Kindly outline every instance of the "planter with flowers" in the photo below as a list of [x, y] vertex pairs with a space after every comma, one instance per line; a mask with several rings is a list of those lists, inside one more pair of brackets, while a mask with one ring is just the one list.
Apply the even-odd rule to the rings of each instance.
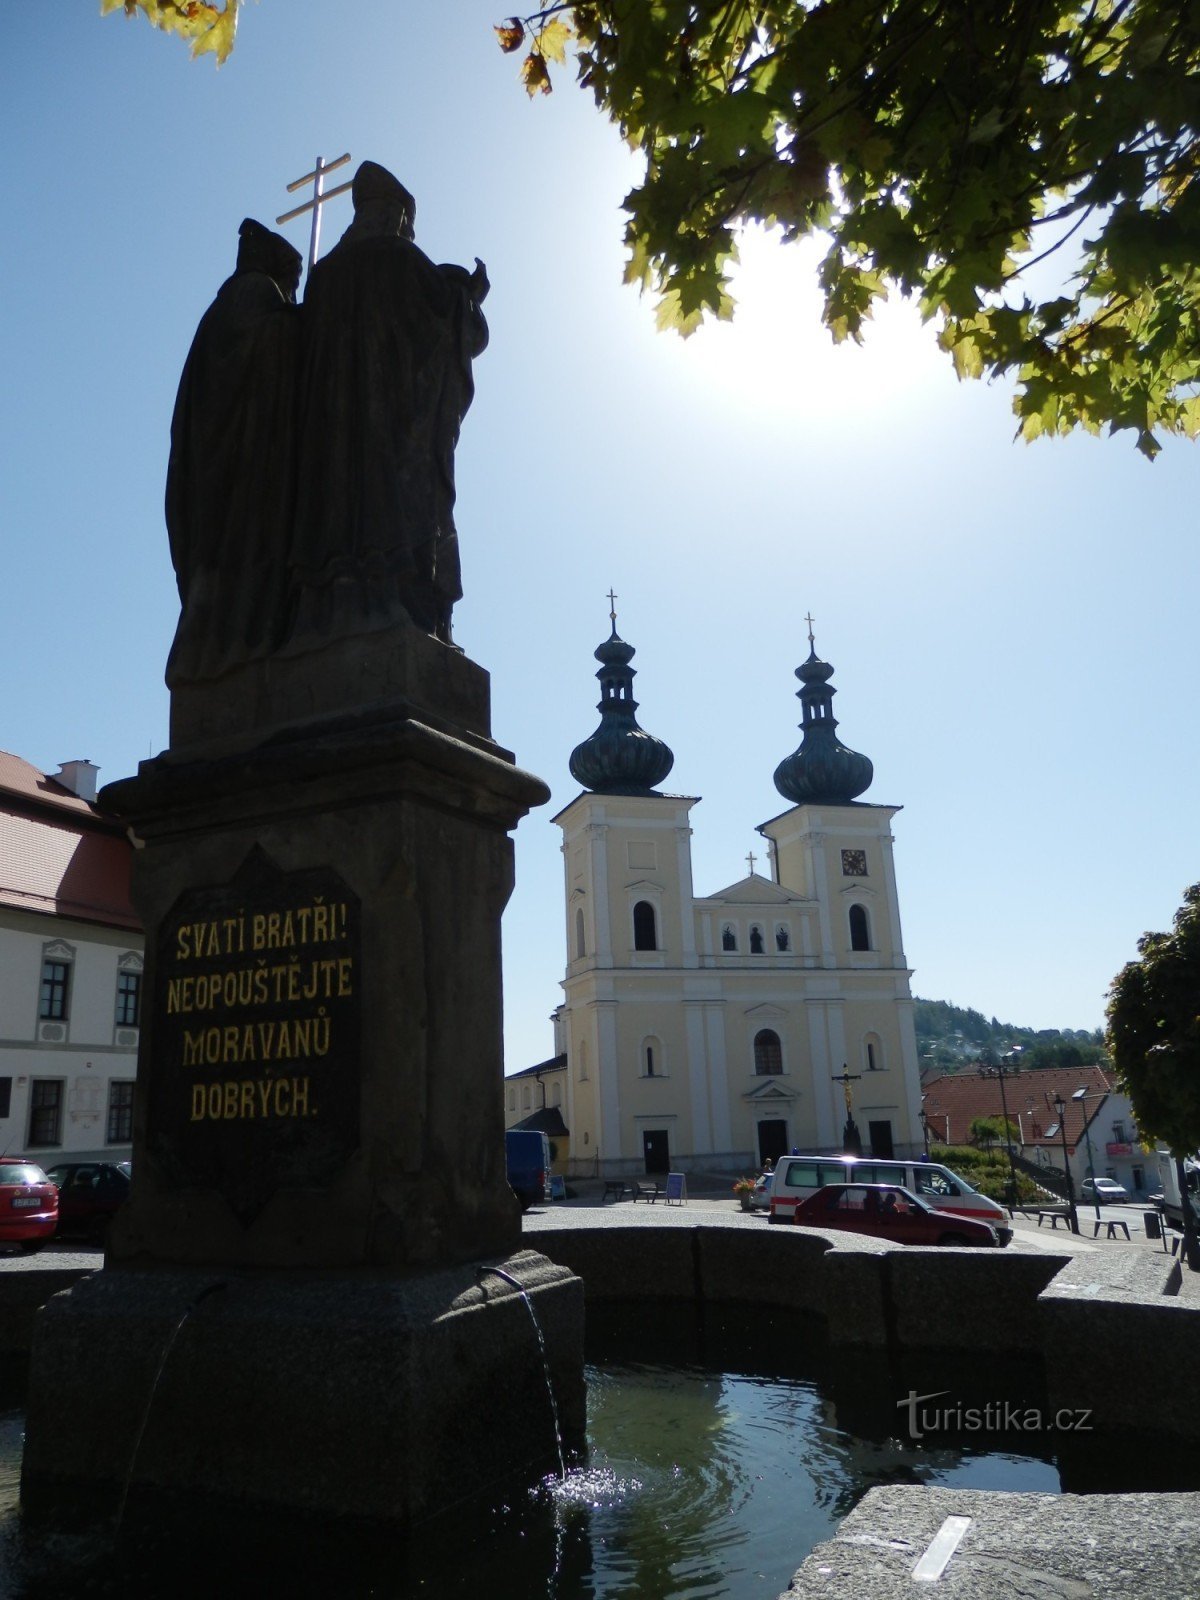
[[754, 1181], [745, 1177], [740, 1177], [733, 1185], [733, 1191], [739, 1200], [741, 1209], [748, 1212], [751, 1208], [750, 1202], [755, 1186]]

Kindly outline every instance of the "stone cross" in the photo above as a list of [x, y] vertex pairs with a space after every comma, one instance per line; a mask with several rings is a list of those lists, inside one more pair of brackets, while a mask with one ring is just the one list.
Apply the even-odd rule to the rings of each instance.
[[311, 210], [312, 218], [308, 264], [309, 271], [315, 265], [319, 247], [321, 206], [330, 199], [352, 189], [352, 180], [327, 191], [323, 190], [323, 181], [326, 174], [346, 164], [350, 159], [349, 151], [331, 162], [325, 163], [322, 157], [318, 156], [314, 170], [287, 185], [287, 192], [292, 193], [311, 182], [313, 186], [313, 195], [310, 200], [276, 218], [277, 225], [285, 223]]

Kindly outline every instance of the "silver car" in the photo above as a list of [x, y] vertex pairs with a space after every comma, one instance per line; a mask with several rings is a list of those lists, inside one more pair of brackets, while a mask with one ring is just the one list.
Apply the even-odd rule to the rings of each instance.
[[1081, 1190], [1082, 1199], [1087, 1202], [1096, 1202], [1101, 1204], [1127, 1202], [1130, 1197], [1128, 1191], [1114, 1179], [1106, 1178], [1087, 1178], [1082, 1181]]

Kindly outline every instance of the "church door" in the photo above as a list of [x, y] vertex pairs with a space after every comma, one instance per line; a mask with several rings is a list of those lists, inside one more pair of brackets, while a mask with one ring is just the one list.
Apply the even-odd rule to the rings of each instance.
[[876, 1159], [892, 1159], [894, 1153], [891, 1120], [869, 1121], [868, 1128], [871, 1153]]
[[773, 1164], [788, 1152], [787, 1121], [780, 1119], [760, 1120], [757, 1125], [760, 1167], [769, 1159]]
[[666, 1130], [644, 1130], [642, 1135], [645, 1166], [645, 1171], [648, 1176], [668, 1173], [670, 1169], [668, 1134]]

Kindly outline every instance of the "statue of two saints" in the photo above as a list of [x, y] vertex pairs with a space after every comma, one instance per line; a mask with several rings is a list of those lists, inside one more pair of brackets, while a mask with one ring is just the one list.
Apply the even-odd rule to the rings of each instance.
[[454, 516], [454, 454], [461, 422], [473, 398], [472, 359], [485, 349], [488, 334], [481, 307], [489, 286], [484, 268], [434, 264], [413, 242], [415, 201], [386, 169], [365, 161], [353, 181], [354, 220], [337, 245], [311, 269], [302, 305], [295, 304], [302, 258], [283, 238], [250, 219], [240, 229], [236, 269], [201, 320], [184, 367], [172, 422], [165, 519], [183, 608], [166, 670], [169, 686], [213, 680], [239, 664], [409, 622], [449, 644], [452, 606], [462, 593]]

